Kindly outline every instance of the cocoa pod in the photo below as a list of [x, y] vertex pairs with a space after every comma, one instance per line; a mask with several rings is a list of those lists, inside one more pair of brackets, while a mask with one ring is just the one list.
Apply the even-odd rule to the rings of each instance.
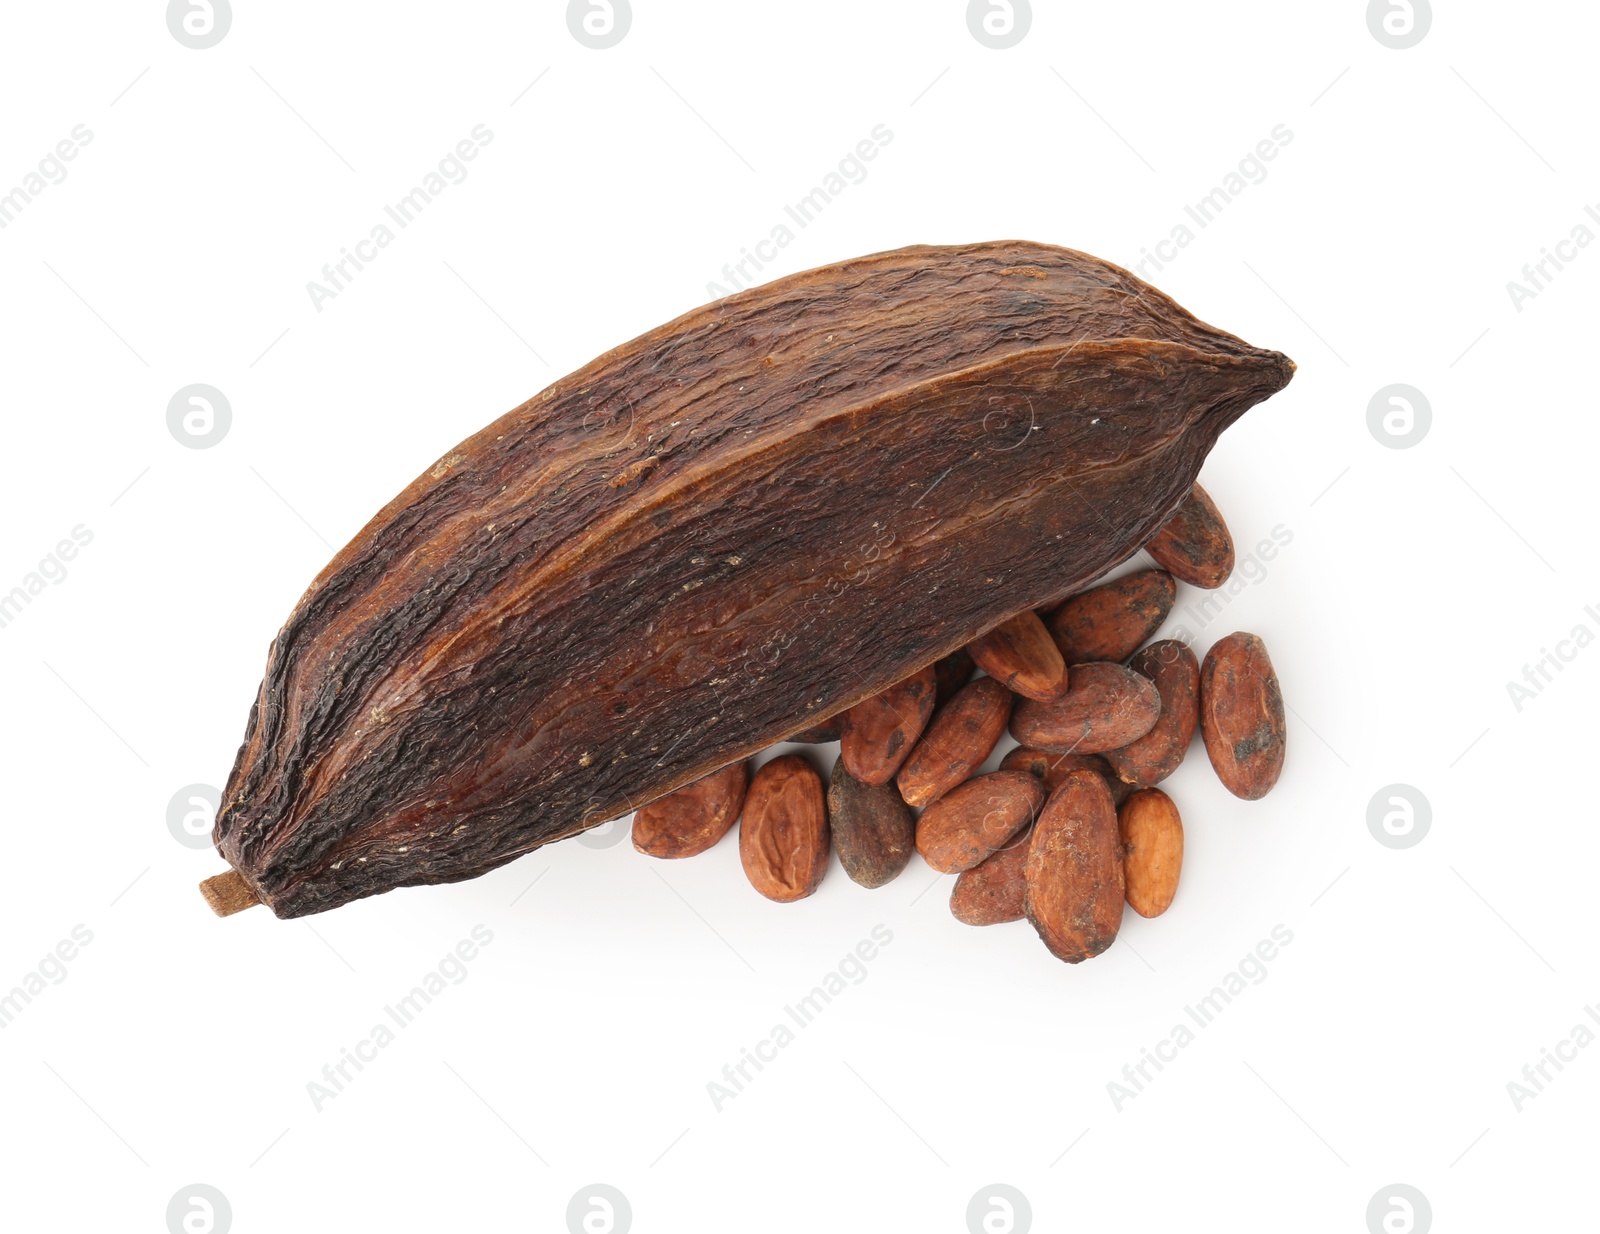
[[1048, 751], [1067, 753], [1099, 753], [1125, 746], [1150, 731], [1160, 716], [1160, 697], [1152, 681], [1118, 664], [1099, 662], [1073, 666], [1068, 693], [1049, 703], [1022, 699], [1011, 717], [1011, 734], [1023, 745]]
[[984, 677], [967, 684], [945, 707], [936, 712], [929, 726], [899, 772], [897, 780], [901, 795], [907, 804], [921, 809], [945, 792], [966, 780], [990, 755], [1007, 725], [1013, 702], [1012, 694], [992, 678]]
[[942, 706], [972, 679], [976, 666], [967, 649], [963, 647], [936, 662], [934, 668], [937, 680], [936, 706]]
[[974, 867], [1030, 823], [1046, 797], [1042, 782], [1036, 777], [1020, 771], [998, 771], [975, 777], [943, 794], [923, 811], [916, 825], [916, 849], [932, 869], [942, 873], [957, 873]]
[[905, 869], [915, 849], [915, 819], [893, 783], [870, 785], [853, 776], [841, 757], [833, 766], [827, 796], [829, 825], [833, 846], [847, 875], [859, 885], [875, 889], [893, 880]]
[[1118, 810], [1118, 827], [1122, 847], [1126, 901], [1141, 917], [1156, 918], [1170, 907], [1177, 890], [1182, 864], [1184, 839], [1181, 819], [1174, 803], [1159, 789], [1149, 788], [1133, 793]]
[[1182, 498], [1223, 428], [1290, 381], [1293, 363], [1208, 326], [1123, 269], [1066, 248], [1009, 241], [946, 247], [917, 246], [800, 273], [705, 305], [599, 357], [449, 451], [376, 515], [310, 584], [278, 635], [216, 819], [217, 849], [279, 917], [299, 916], [400, 887], [478, 876], [547, 843], [620, 816], [810, 726], [794, 711], [830, 716], [876, 694], [1019, 612], [1058, 602], [1144, 545]]
[[1117, 806], [1134, 791], [1133, 786], [1124, 782], [1118, 777], [1105, 757], [1098, 754], [1058, 754], [1018, 746], [1006, 754], [999, 765], [1002, 770], [1021, 770], [1033, 774], [1042, 780], [1047, 795], [1053, 792], [1071, 771], [1083, 769], [1091, 770], [1105, 778]]
[[952, 889], [950, 903], [951, 913], [964, 924], [982, 926], [1021, 920], [1024, 916], [1024, 870], [1031, 834], [1028, 828], [977, 865], [959, 874]]
[[1235, 550], [1231, 535], [1216, 505], [1200, 485], [1195, 484], [1189, 497], [1184, 500], [1172, 517], [1144, 548], [1155, 561], [1180, 581], [1206, 589], [1220, 588], [1232, 573], [1235, 562]]
[[1180, 640], [1162, 640], [1140, 649], [1129, 661], [1128, 668], [1153, 682], [1160, 698], [1160, 714], [1154, 726], [1143, 736], [1123, 747], [1105, 753], [1105, 757], [1117, 778], [1136, 788], [1149, 788], [1170, 776], [1184, 759], [1199, 721], [1200, 664], [1192, 650]]
[[1209, 651], [1200, 670], [1201, 729], [1207, 753], [1219, 779], [1232, 794], [1247, 800], [1257, 800], [1269, 792], [1281, 775], [1286, 749], [1286, 716], [1280, 686], [1263, 640], [1253, 634], [1238, 631], [1217, 642]]
[[1073, 771], [1045, 804], [1034, 827], [1024, 868], [1024, 911], [1049, 950], [1060, 959], [1073, 964], [1102, 953], [1114, 940], [1121, 925], [1125, 895], [1123, 864], [1117, 814], [1104, 779], [1088, 770]]
[[888, 783], [904, 763], [927, 724], [935, 705], [936, 674], [930, 666], [877, 695], [858, 703], [844, 713], [841, 732], [841, 754], [852, 775], [867, 784], [876, 785]]
[[1067, 667], [1061, 653], [1040, 618], [1033, 611], [1024, 611], [971, 643], [967, 649], [977, 666], [1017, 694], [1037, 700], [1048, 700], [1061, 696], [1068, 688]]
[[715, 845], [739, 817], [748, 785], [748, 768], [743, 760], [642, 807], [634, 814], [631, 841], [636, 851], [659, 858], [684, 858], [702, 853]]
[[740, 859], [751, 885], [764, 896], [777, 902], [792, 902], [814, 893], [825, 873], [829, 852], [829, 830], [821, 778], [807, 759], [799, 755], [783, 755], [762, 765], [750, 782], [740, 821]]
[[1049, 614], [1046, 625], [1068, 665], [1098, 661], [1123, 662], [1148, 640], [1167, 618], [1177, 593], [1173, 576], [1163, 570], [1144, 570], [1121, 577], [1073, 597]]
[[787, 740], [794, 742], [810, 744], [823, 744], [841, 740], [843, 721], [842, 715], [837, 715], [818, 725], [804, 729], [790, 735]]

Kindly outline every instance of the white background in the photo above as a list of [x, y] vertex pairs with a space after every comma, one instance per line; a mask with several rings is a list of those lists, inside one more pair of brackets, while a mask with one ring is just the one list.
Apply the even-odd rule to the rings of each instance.
[[[0, 990], [18, 982], [80, 923], [94, 939], [0, 1034], [7, 1224], [19, 1229], [163, 1231], [173, 1194], [201, 1182], [228, 1197], [235, 1231], [562, 1230], [573, 1194], [598, 1181], [625, 1193], [638, 1231], [963, 1230], [974, 1192], [1004, 1182], [1029, 1197], [1035, 1229], [1366, 1231], [1368, 1200], [1395, 1182], [1421, 1189], [1438, 1230], [1560, 1229], [1588, 1205], [1600, 1049], [1584, 1049], [1518, 1112], [1506, 1087], [1598, 1005], [1592, 873], [1600, 848], [1586, 778], [1600, 650], [1585, 649], [1519, 711], [1506, 686], [1580, 624], [1600, 634], [1593, 531], [1595, 247], [1517, 311], [1505, 285], [1600, 206], [1593, 128], [1593, 5], [1443, 4], [1419, 45], [1392, 51], [1369, 33], [1364, 3], [1037, 4], [1028, 36], [1008, 51], [981, 46], [955, 3], [636, 4], [631, 31], [609, 51], [580, 45], [557, 4], [340, 5], [236, 3], [231, 31], [209, 51], [180, 46], [157, 4], [9, 5], [0, 46], [0, 193], [18, 184], [79, 123], [94, 138], [0, 234], [5, 407], [0, 592], [17, 585], [80, 523], [94, 538], [0, 635], [0, 739], [7, 791], [0, 901]], [[210, 916], [194, 887], [224, 863], [173, 838], [165, 812], [179, 788], [226, 778], [274, 631], [333, 548], [454, 442], [605, 349], [708, 299], [707, 288], [880, 123], [894, 139], [767, 271], [770, 276], [908, 243], [1027, 237], [1133, 264], [1280, 123], [1294, 140], [1155, 281], [1201, 317], [1298, 360], [1295, 382], [1224, 435], [1202, 474], [1245, 551], [1281, 524], [1293, 542], [1197, 636], [1197, 651], [1236, 628], [1265, 637], [1293, 711], [1287, 772], [1265, 802], [1229, 798], [1197, 749], [1169, 785], [1188, 826], [1184, 886], [1164, 919], [1129, 918], [1113, 950], [1077, 968], [1054, 961], [1025, 922], [975, 931], [951, 918], [947, 880], [919, 863], [875, 893], [831, 869], [818, 895], [792, 907], [767, 903], [741, 877], [735, 837], [682, 864], [564, 842], [468, 884], [396, 892], [305, 921]], [[455, 985], [318, 1113], [306, 1088], [478, 923], [494, 937]], [[494, 138], [448, 191], [319, 313], [305, 288], [480, 123]], [[1294, 938], [1249, 989], [1119, 1113], [1106, 1087], [1280, 923]], [[719, 1113], [706, 1089], [879, 923], [893, 940], [832, 1005]], [[195, 381], [225, 392], [234, 422], [220, 445], [187, 449], [166, 428], [168, 398]], [[1368, 431], [1368, 400], [1396, 381], [1426, 393], [1434, 419], [1419, 445], [1393, 450]], [[1366, 826], [1372, 795], [1398, 781], [1426, 795], [1433, 828], [1414, 848], [1383, 847]]]

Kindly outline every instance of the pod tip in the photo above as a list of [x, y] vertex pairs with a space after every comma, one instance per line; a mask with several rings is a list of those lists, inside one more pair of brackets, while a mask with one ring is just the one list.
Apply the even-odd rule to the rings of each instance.
[[225, 917], [244, 910], [262, 902], [255, 891], [236, 869], [230, 870], [202, 881], [199, 885], [200, 892], [213, 912], [220, 917]]

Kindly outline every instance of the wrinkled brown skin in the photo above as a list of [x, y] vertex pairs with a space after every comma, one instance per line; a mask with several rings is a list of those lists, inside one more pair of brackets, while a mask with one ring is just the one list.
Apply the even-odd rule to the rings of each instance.
[[1164, 570], [1146, 570], [1130, 574], [1072, 597], [1049, 615], [1046, 625], [1068, 665], [1099, 661], [1123, 662], [1165, 622], [1176, 596], [1175, 579]]
[[1231, 575], [1235, 564], [1235, 550], [1231, 535], [1216, 505], [1202, 487], [1196, 483], [1191, 495], [1179, 508], [1172, 518], [1145, 547], [1145, 551], [1161, 566], [1180, 581], [1206, 589], [1220, 588]]
[[751, 780], [740, 821], [740, 853], [742, 866], [753, 887], [768, 899], [787, 903], [807, 897], [816, 891], [826, 870], [829, 851], [829, 832], [822, 780], [805, 756], [784, 755], [765, 763]]
[[640, 853], [666, 859], [691, 857], [708, 850], [717, 843], [739, 817], [748, 785], [748, 765], [743, 760], [641, 808], [635, 813], [632, 828], [633, 847]]
[[1153, 682], [1160, 698], [1160, 716], [1148, 733], [1125, 746], [1105, 753], [1104, 757], [1118, 778], [1135, 788], [1144, 789], [1158, 784], [1177, 770], [1187, 753], [1199, 720], [1200, 664], [1192, 650], [1180, 640], [1161, 640], [1138, 651], [1129, 661], [1128, 668]]
[[972, 926], [983, 926], [1021, 920], [1025, 917], [1024, 904], [1025, 889], [1024, 870], [1031, 834], [1031, 828], [1020, 833], [977, 865], [958, 876], [951, 891], [950, 908], [957, 920]]
[[1072, 666], [1071, 687], [1065, 695], [1051, 702], [1020, 701], [1011, 718], [1011, 734], [1025, 746], [1058, 753], [1101, 753], [1124, 746], [1148, 733], [1160, 716], [1160, 697], [1153, 683], [1122, 665], [1100, 662]]
[[1220, 780], [1232, 794], [1248, 801], [1264, 797], [1279, 780], [1286, 753], [1286, 718], [1280, 685], [1263, 640], [1253, 634], [1238, 631], [1217, 642], [1208, 653], [1201, 668], [1201, 729], [1208, 756]]
[[1046, 803], [1034, 827], [1024, 868], [1026, 915], [1052, 954], [1071, 964], [1098, 955], [1113, 943], [1121, 925], [1125, 896], [1122, 850], [1116, 810], [1104, 779], [1089, 770], [1072, 772]]
[[878, 888], [893, 880], [904, 870], [915, 850], [915, 818], [893, 783], [871, 786], [853, 777], [840, 757], [833, 766], [827, 796], [829, 826], [833, 844], [848, 877], [863, 887]]
[[1047, 794], [1053, 793], [1071, 771], [1083, 769], [1091, 770], [1105, 778], [1117, 806], [1134, 791], [1134, 787], [1121, 781], [1105, 757], [1098, 754], [1059, 754], [1018, 746], [1006, 754], [1001, 761], [1000, 769], [1026, 771], [1040, 778]]
[[932, 869], [941, 873], [956, 873], [973, 868], [1031, 822], [1045, 799], [1044, 785], [1037, 777], [1021, 771], [997, 771], [971, 779], [944, 794], [923, 811], [916, 825], [916, 849]]
[[977, 667], [1019, 695], [1038, 700], [1054, 699], [1067, 691], [1068, 683], [1066, 663], [1041, 619], [1032, 610], [1022, 612], [970, 644], [968, 649]]
[[936, 662], [934, 666], [937, 680], [936, 706], [942, 706], [970, 681], [977, 667], [968, 651], [963, 647]]
[[1176, 806], [1163, 791], [1152, 788], [1135, 792], [1118, 810], [1118, 825], [1123, 854], [1125, 893], [1128, 905], [1144, 918], [1158, 917], [1169, 908], [1175, 897], [1181, 872], [1184, 842], [1182, 823]]
[[896, 778], [903, 799], [912, 807], [923, 808], [968, 778], [987, 759], [1005, 730], [1015, 697], [994, 679], [985, 677], [972, 681], [937, 713]]
[[852, 775], [868, 784], [879, 785], [890, 782], [910, 754], [935, 709], [936, 677], [934, 667], [930, 666], [886, 690], [857, 704], [844, 714], [841, 735], [841, 754]]
[[786, 740], [808, 744], [824, 744], [840, 740], [842, 734], [843, 720], [842, 716], [835, 716], [819, 725], [804, 729], [790, 735]]
[[278, 635], [215, 823], [216, 845], [279, 917], [302, 916], [395, 888], [474, 878], [547, 843], [627, 813], [881, 691], [1026, 609], [1053, 604], [1133, 554], [1178, 508], [1220, 432], [1291, 379], [1293, 363], [1204, 324], [1129, 272], [1079, 252], [1019, 240], [943, 247], [915, 246], [808, 271], [705, 305], [601, 356], [449, 451], [371, 520], [310, 585]]

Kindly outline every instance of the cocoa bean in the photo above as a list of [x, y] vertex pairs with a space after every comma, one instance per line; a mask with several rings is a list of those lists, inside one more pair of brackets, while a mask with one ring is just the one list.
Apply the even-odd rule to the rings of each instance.
[[975, 777], [943, 794], [923, 811], [916, 825], [916, 848], [930, 867], [942, 873], [955, 873], [973, 868], [1030, 823], [1046, 796], [1039, 778], [1020, 771], [998, 771]]
[[976, 665], [1015, 693], [1031, 699], [1046, 700], [1058, 697], [1068, 689], [1067, 667], [1061, 653], [1038, 615], [1031, 611], [1024, 611], [973, 642], [968, 649]]
[[802, 730], [788, 737], [788, 741], [810, 744], [824, 744], [840, 740], [842, 734], [843, 714], [841, 713], [817, 725]]
[[1189, 497], [1185, 499], [1171, 519], [1144, 548], [1155, 561], [1180, 581], [1206, 589], [1220, 588], [1232, 573], [1235, 562], [1235, 550], [1231, 535], [1216, 505], [1200, 485], [1195, 484]]
[[829, 824], [833, 845], [849, 878], [867, 888], [880, 887], [897, 877], [908, 863], [915, 847], [915, 818], [893, 783], [870, 785], [852, 776], [842, 757], [834, 762], [827, 795]]
[[657, 858], [685, 858], [706, 851], [717, 843], [740, 815], [748, 784], [748, 768], [743, 760], [642, 807], [634, 814], [631, 842], [637, 851]]
[[1156, 724], [1143, 736], [1123, 747], [1105, 753], [1105, 758], [1119, 779], [1136, 788], [1150, 788], [1174, 773], [1186, 754], [1199, 721], [1200, 665], [1192, 650], [1180, 640], [1161, 640], [1136, 652], [1127, 667], [1152, 681], [1159, 695], [1161, 708]]
[[1022, 770], [1038, 776], [1043, 782], [1047, 795], [1055, 790], [1071, 771], [1083, 769], [1094, 771], [1106, 779], [1116, 804], [1120, 805], [1134, 790], [1132, 786], [1121, 781], [1103, 755], [1095, 754], [1058, 754], [1018, 746], [1004, 756], [999, 767], [1004, 770]]
[[1061, 753], [1098, 753], [1123, 747], [1150, 731], [1160, 716], [1160, 697], [1153, 682], [1115, 663], [1098, 662], [1072, 666], [1070, 690], [1058, 699], [1048, 702], [1022, 699], [1011, 718], [1011, 734], [1024, 746]]
[[1176, 585], [1172, 575], [1163, 570], [1147, 570], [1129, 574], [1073, 597], [1050, 613], [1046, 625], [1068, 665], [1099, 661], [1122, 662], [1132, 654], [1165, 622], [1175, 599]]
[[976, 666], [970, 654], [964, 646], [934, 664], [937, 681], [936, 706], [942, 706], [972, 679]]
[[950, 900], [951, 913], [960, 921], [968, 925], [983, 926], [1020, 920], [1025, 916], [1024, 907], [1025, 884], [1024, 871], [1032, 829], [1026, 829], [973, 868], [959, 874], [952, 889]]
[[1118, 826], [1122, 846], [1126, 901], [1141, 916], [1153, 918], [1165, 912], [1175, 897], [1181, 872], [1184, 841], [1181, 819], [1172, 800], [1159, 789], [1149, 788], [1133, 793], [1118, 811]]
[[925, 728], [935, 707], [936, 674], [930, 665], [882, 692], [857, 704], [844, 713], [840, 740], [842, 756], [852, 775], [868, 784], [883, 784], [892, 780]]
[[904, 801], [915, 808], [925, 807], [943, 793], [966, 780], [989, 756], [1005, 729], [1015, 696], [997, 681], [986, 677], [970, 682], [936, 714], [896, 778]]
[[1200, 685], [1201, 728], [1207, 753], [1220, 780], [1234, 795], [1247, 800], [1261, 799], [1275, 785], [1282, 771], [1286, 746], [1286, 716], [1280, 686], [1263, 640], [1253, 634], [1238, 631], [1219, 641], [1208, 653], [1201, 668]]
[[805, 757], [791, 754], [774, 758], [759, 768], [749, 785], [740, 822], [740, 859], [751, 885], [764, 896], [777, 902], [792, 902], [814, 893], [825, 872], [829, 853], [829, 835], [823, 788], [820, 776]]
[[1024, 867], [1026, 915], [1050, 951], [1065, 962], [1076, 963], [1103, 952], [1114, 941], [1121, 924], [1125, 895], [1123, 862], [1116, 810], [1104, 778], [1088, 770], [1073, 771], [1045, 804], [1034, 827]]

